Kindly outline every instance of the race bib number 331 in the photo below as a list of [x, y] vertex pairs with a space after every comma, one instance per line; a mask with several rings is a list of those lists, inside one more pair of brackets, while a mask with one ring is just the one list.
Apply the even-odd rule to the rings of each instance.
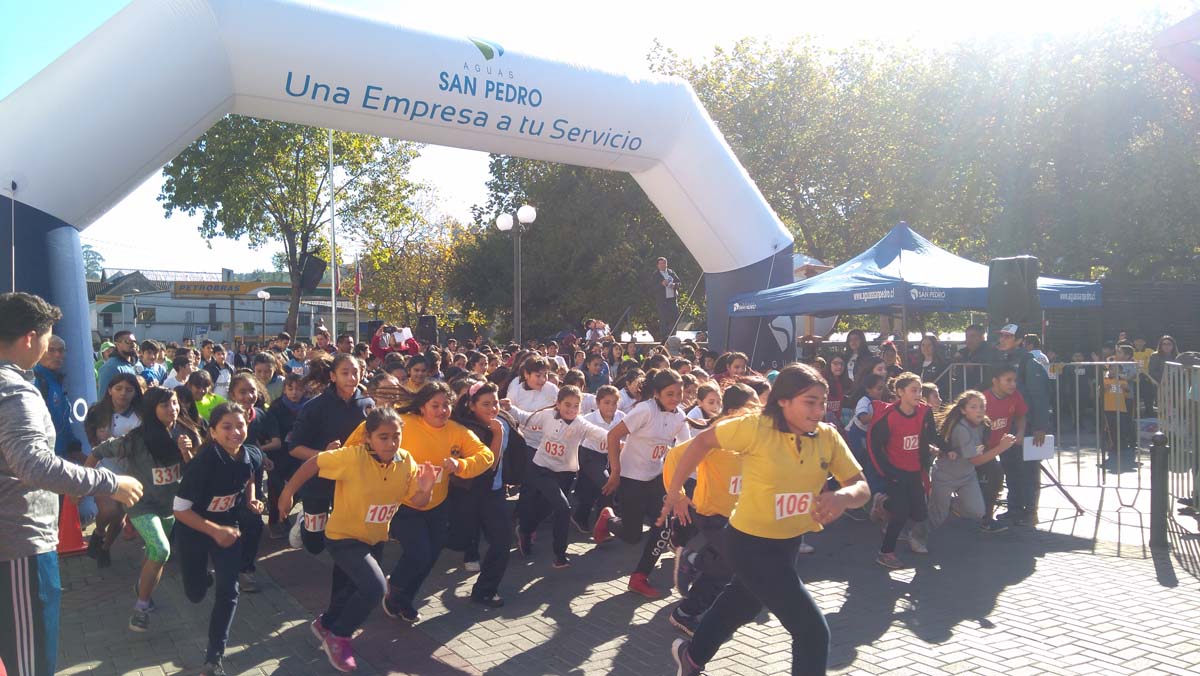
[[785, 494], [777, 494], [775, 501], [775, 518], [778, 520], [806, 514], [810, 511], [812, 500], [812, 493], [787, 493]]
[[158, 486], [167, 485], [177, 483], [181, 480], [181, 472], [180, 465], [176, 464], [168, 467], [153, 467], [152, 474], [153, 485]]

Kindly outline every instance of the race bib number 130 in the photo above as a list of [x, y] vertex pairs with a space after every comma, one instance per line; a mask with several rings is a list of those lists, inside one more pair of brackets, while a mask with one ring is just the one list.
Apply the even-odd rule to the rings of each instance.
[[812, 500], [812, 493], [788, 493], [786, 494], [777, 494], [775, 501], [775, 518], [778, 520], [806, 514], [810, 511]]

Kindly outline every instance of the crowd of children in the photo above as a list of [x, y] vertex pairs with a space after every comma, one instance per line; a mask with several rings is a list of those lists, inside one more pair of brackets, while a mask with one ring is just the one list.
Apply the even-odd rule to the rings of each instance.
[[[443, 346], [388, 342], [378, 334], [369, 345], [321, 330], [312, 345], [283, 334], [260, 351], [227, 353], [219, 343], [162, 347], [147, 340], [131, 369], [116, 364], [84, 426], [94, 451], [86, 460], [138, 478], [146, 488], [142, 500], [126, 510], [113, 501], [98, 501], [99, 514], [88, 552], [104, 567], [125, 522], [144, 544], [146, 557], [135, 587], [129, 629], [147, 632], [163, 566], [174, 553], [188, 599], [200, 603], [212, 588], [213, 604], [204, 674], [218, 674], [239, 593], [258, 591], [255, 567], [261, 532], [314, 554], [327, 550], [333, 561], [330, 603], [310, 627], [335, 669], [355, 670], [351, 638], [377, 604], [389, 617], [419, 623], [423, 584], [446, 546], [462, 553], [464, 569], [478, 575], [470, 600], [491, 608], [503, 605], [502, 582], [512, 549], [533, 558], [539, 524], [551, 521], [550, 568], [566, 570], [572, 526], [599, 546], [615, 539], [635, 547], [627, 588], [651, 600], [668, 593], [650, 578], [662, 554], [674, 552], [674, 586], [683, 598], [668, 620], [690, 638], [674, 646], [681, 674], [696, 674], [736, 629], [767, 607], [793, 636], [793, 665], [804, 673], [824, 673], [829, 628], [795, 571], [795, 554], [813, 550], [803, 538], [844, 513], [855, 520], [875, 519], [882, 530], [877, 562], [891, 569], [904, 566], [896, 545], [905, 537], [912, 552], [926, 553], [933, 533], [953, 514], [978, 521], [984, 532], [999, 532], [1021, 521], [993, 515], [1005, 478], [998, 459], [1025, 434], [1027, 409], [1012, 365], [993, 368], [971, 388], [943, 404], [945, 364], [935, 337], [920, 342], [920, 357], [908, 369], [895, 346], [885, 343], [876, 357], [861, 332], [851, 332], [845, 354], [757, 374], [744, 353], [714, 354], [687, 340], [672, 354], [663, 346], [622, 345], [606, 333], [591, 341], [499, 346], [475, 340]], [[1130, 382], [1116, 366], [1104, 372], [1105, 416], [1113, 429], [1133, 430], [1125, 397]], [[383, 543], [401, 542], [402, 554], [389, 570], [383, 563]]]

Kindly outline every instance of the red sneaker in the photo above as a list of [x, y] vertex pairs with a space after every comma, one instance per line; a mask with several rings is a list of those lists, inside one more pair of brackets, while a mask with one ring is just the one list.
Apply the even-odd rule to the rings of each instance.
[[344, 673], [356, 670], [357, 666], [351, 646], [351, 639], [339, 637], [330, 634], [322, 645], [331, 665], [337, 670]]
[[630, 578], [628, 585], [628, 590], [650, 599], [660, 599], [664, 594], [648, 582], [647, 574], [642, 573], [634, 573]]
[[605, 507], [600, 513], [592, 531], [593, 539], [596, 544], [601, 544], [609, 540], [613, 537], [608, 528], [609, 522], [615, 517], [615, 513], [611, 507]]

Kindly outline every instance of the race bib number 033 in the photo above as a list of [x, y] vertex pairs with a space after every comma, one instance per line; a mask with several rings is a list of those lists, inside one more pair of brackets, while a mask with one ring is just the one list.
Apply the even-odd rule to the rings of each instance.
[[778, 520], [806, 514], [810, 511], [812, 500], [812, 493], [788, 493], [786, 494], [777, 494], [775, 501], [775, 518]]
[[158, 486], [167, 485], [177, 483], [181, 480], [181, 471], [179, 463], [168, 467], [155, 467], [152, 471], [152, 477], [153, 485]]
[[562, 457], [565, 453], [565, 446], [564, 444], [552, 441], [546, 441], [543, 445], [543, 449], [548, 456], [553, 457]]
[[385, 524], [389, 523], [399, 507], [399, 504], [384, 504], [382, 505], [371, 505], [366, 512], [365, 522], [371, 524]]

